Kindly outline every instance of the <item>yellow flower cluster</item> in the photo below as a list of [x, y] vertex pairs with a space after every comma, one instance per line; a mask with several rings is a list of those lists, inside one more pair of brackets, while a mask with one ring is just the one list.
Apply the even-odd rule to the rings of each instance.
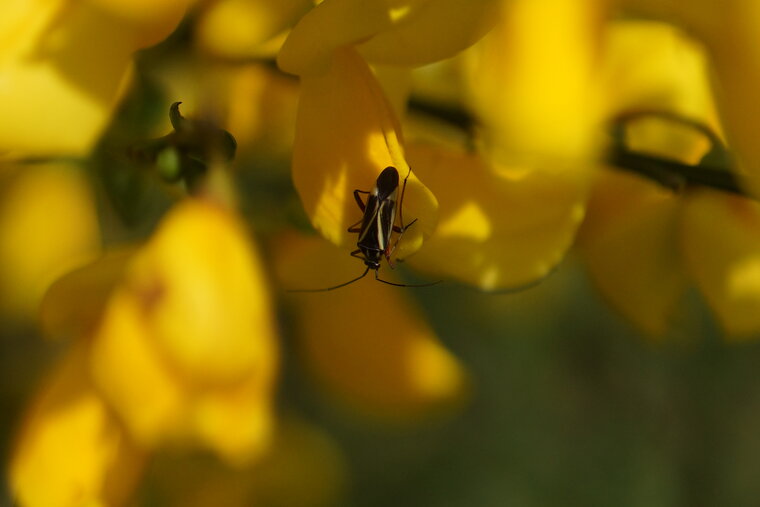
[[[352, 192], [369, 191], [383, 169], [392, 165], [404, 179], [402, 210], [408, 227], [392, 256], [431, 278], [459, 282], [486, 291], [512, 290], [541, 281], [555, 270], [576, 243], [592, 280], [614, 307], [650, 335], [664, 335], [684, 292], [696, 285], [729, 335], [747, 337], [760, 332], [760, 148], [753, 135], [759, 130], [760, 8], [747, 1], [581, 0], [329, 0], [322, 1], [192, 0], [6, 0], [0, 11], [0, 311], [15, 321], [39, 321], [44, 334], [66, 343], [62, 357], [26, 409], [7, 468], [14, 500], [29, 506], [119, 505], [129, 501], [150, 458], [170, 450], [205, 449], [253, 480], [244, 488], [209, 488], [234, 506], [279, 495], [296, 505], [320, 505], [338, 496], [345, 480], [344, 461], [334, 444], [316, 429], [276, 410], [275, 395], [282, 357], [275, 294], [289, 313], [300, 362], [326, 394], [349, 412], [394, 424], [417, 422], [460, 406], [472, 388], [466, 368], [448, 351], [408, 294], [367, 278], [336, 291], [284, 296], [271, 289], [329, 288], [362, 273], [354, 257], [357, 235], [347, 230], [363, 217]], [[168, 92], [159, 110], [182, 99], [185, 114], [227, 129], [238, 140], [235, 166], [171, 134], [135, 147], [112, 148], [135, 90], [146, 82]], [[169, 165], [174, 181], [190, 166], [198, 183], [174, 186], [145, 177], [171, 205], [138, 234], [127, 234], [99, 185], [90, 185], [84, 157], [105, 152], [116, 167], [125, 164], [137, 174], [148, 165]], [[263, 212], [272, 222], [247, 221], [248, 205], [268, 192], [247, 196], [242, 168], [283, 156], [291, 157], [292, 180], [306, 216], [319, 235], [308, 237], [279, 222], [287, 204]], [[747, 183], [732, 194], [678, 175], [675, 192], [637, 174], [621, 172], [613, 153], [642, 154], [659, 166], [703, 170], [702, 160], [723, 149], [735, 155], [734, 176]], [[467, 112], [448, 126], [424, 116], [425, 107], [446, 113]], [[324, 462], [323, 481], [304, 479], [314, 472], [300, 460], [301, 449], [306, 463]], [[135, 52], [166, 40], [171, 50], [135, 57]], [[287, 485], [303, 479], [311, 494], [299, 494]], [[383, 281], [403, 282], [383, 266]], [[658, 21], [632, 18], [642, 12]]]

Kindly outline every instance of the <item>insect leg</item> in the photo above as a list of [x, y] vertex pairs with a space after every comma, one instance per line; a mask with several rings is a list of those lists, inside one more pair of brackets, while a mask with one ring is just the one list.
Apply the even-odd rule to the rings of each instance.
[[366, 261], [366, 258], [362, 252], [361, 249], [357, 249], [357, 250], [351, 252], [350, 255], [363, 261]]
[[395, 225], [393, 230], [399, 233], [393, 245], [390, 249], [386, 249], [385, 256], [388, 263], [391, 268], [395, 270], [395, 266], [391, 260], [391, 256], [395, 250], [405, 231], [417, 221], [417, 217], [404, 227], [399, 228]]
[[359, 195], [360, 194], [365, 194], [369, 195], [371, 193], [368, 191], [363, 191], [356, 189], [353, 192], [354, 197], [358, 205], [362, 212], [364, 212], [366, 207], [366, 205], [361, 199]]
[[393, 225], [393, 231], [398, 233], [398, 236], [390, 249], [386, 249], [384, 253], [389, 266], [394, 270], [395, 266], [391, 260], [391, 256], [395, 250], [405, 231], [417, 221], [417, 217], [408, 224], [404, 226], [402, 213], [403, 207], [403, 203], [407, 181], [411, 173], [411, 166], [403, 182], [401, 196], [398, 202], [398, 213], [400, 226]]
[[[398, 213], [400, 225], [400, 229], [405, 229], [403, 221], [403, 217], [402, 213], [403, 207], [403, 202], [408, 179], [411, 173], [411, 166], [403, 182], [401, 196], [398, 202]], [[396, 225], [393, 229], [395, 230]]]
[[362, 232], [361, 231], [361, 227], [357, 227], [363, 222], [363, 218], [362, 218], [354, 224], [347, 229], [347, 232], [354, 233]]

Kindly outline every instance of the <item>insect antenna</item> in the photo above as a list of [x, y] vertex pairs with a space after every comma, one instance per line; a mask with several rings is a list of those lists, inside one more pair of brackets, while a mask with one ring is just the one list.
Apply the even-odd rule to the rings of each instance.
[[[327, 288], [317, 289], [296, 289], [288, 290], [285, 292], [318, 292], [329, 291], [343, 287], [353, 283], [365, 277], [369, 271], [370, 267], [368, 265], [363, 274], [353, 279], [343, 283], [333, 286]], [[385, 283], [390, 283], [389, 281]]]

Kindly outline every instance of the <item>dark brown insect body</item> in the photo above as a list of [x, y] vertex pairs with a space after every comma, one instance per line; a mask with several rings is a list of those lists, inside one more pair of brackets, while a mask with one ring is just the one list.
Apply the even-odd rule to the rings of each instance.
[[[365, 271], [360, 276], [338, 285], [322, 289], [298, 290], [290, 292], [316, 292], [333, 290], [351, 284], [366, 276], [370, 269], [375, 270], [375, 279], [386, 284], [405, 287], [410, 286], [426, 286], [434, 284], [413, 285], [399, 284], [380, 279], [378, 273], [383, 256], [390, 266], [394, 267], [391, 256], [403, 234], [417, 219], [404, 226], [402, 214], [403, 199], [407, 182], [411, 169], [405, 178], [401, 187], [401, 195], [398, 199], [399, 181], [399, 175], [396, 167], [388, 166], [381, 172], [372, 191], [353, 190], [354, 197], [363, 214], [362, 218], [355, 224], [348, 228], [348, 232], [358, 233], [357, 248], [351, 255], [362, 260], [366, 266]], [[398, 205], [399, 225], [395, 225], [396, 211]], [[367, 202], [362, 201], [361, 194], [367, 194]], [[392, 242], [392, 235], [395, 231], [399, 235]]]

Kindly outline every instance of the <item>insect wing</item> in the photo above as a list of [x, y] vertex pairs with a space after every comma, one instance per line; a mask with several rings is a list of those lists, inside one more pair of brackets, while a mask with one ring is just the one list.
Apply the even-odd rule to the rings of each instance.
[[380, 203], [379, 210], [377, 216], [377, 231], [378, 245], [381, 250], [386, 251], [388, 247], [390, 238], [393, 228], [395, 216], [396, 203], [394, 199], [386, 199]]
[[363, 245], [371, 248], [378, 246], [375, 244], [377, 233], [377, 218], [379, 210], [379, 202], [376, 195], [373, 193], [368, 197], [357, 243], [359, 246]]

